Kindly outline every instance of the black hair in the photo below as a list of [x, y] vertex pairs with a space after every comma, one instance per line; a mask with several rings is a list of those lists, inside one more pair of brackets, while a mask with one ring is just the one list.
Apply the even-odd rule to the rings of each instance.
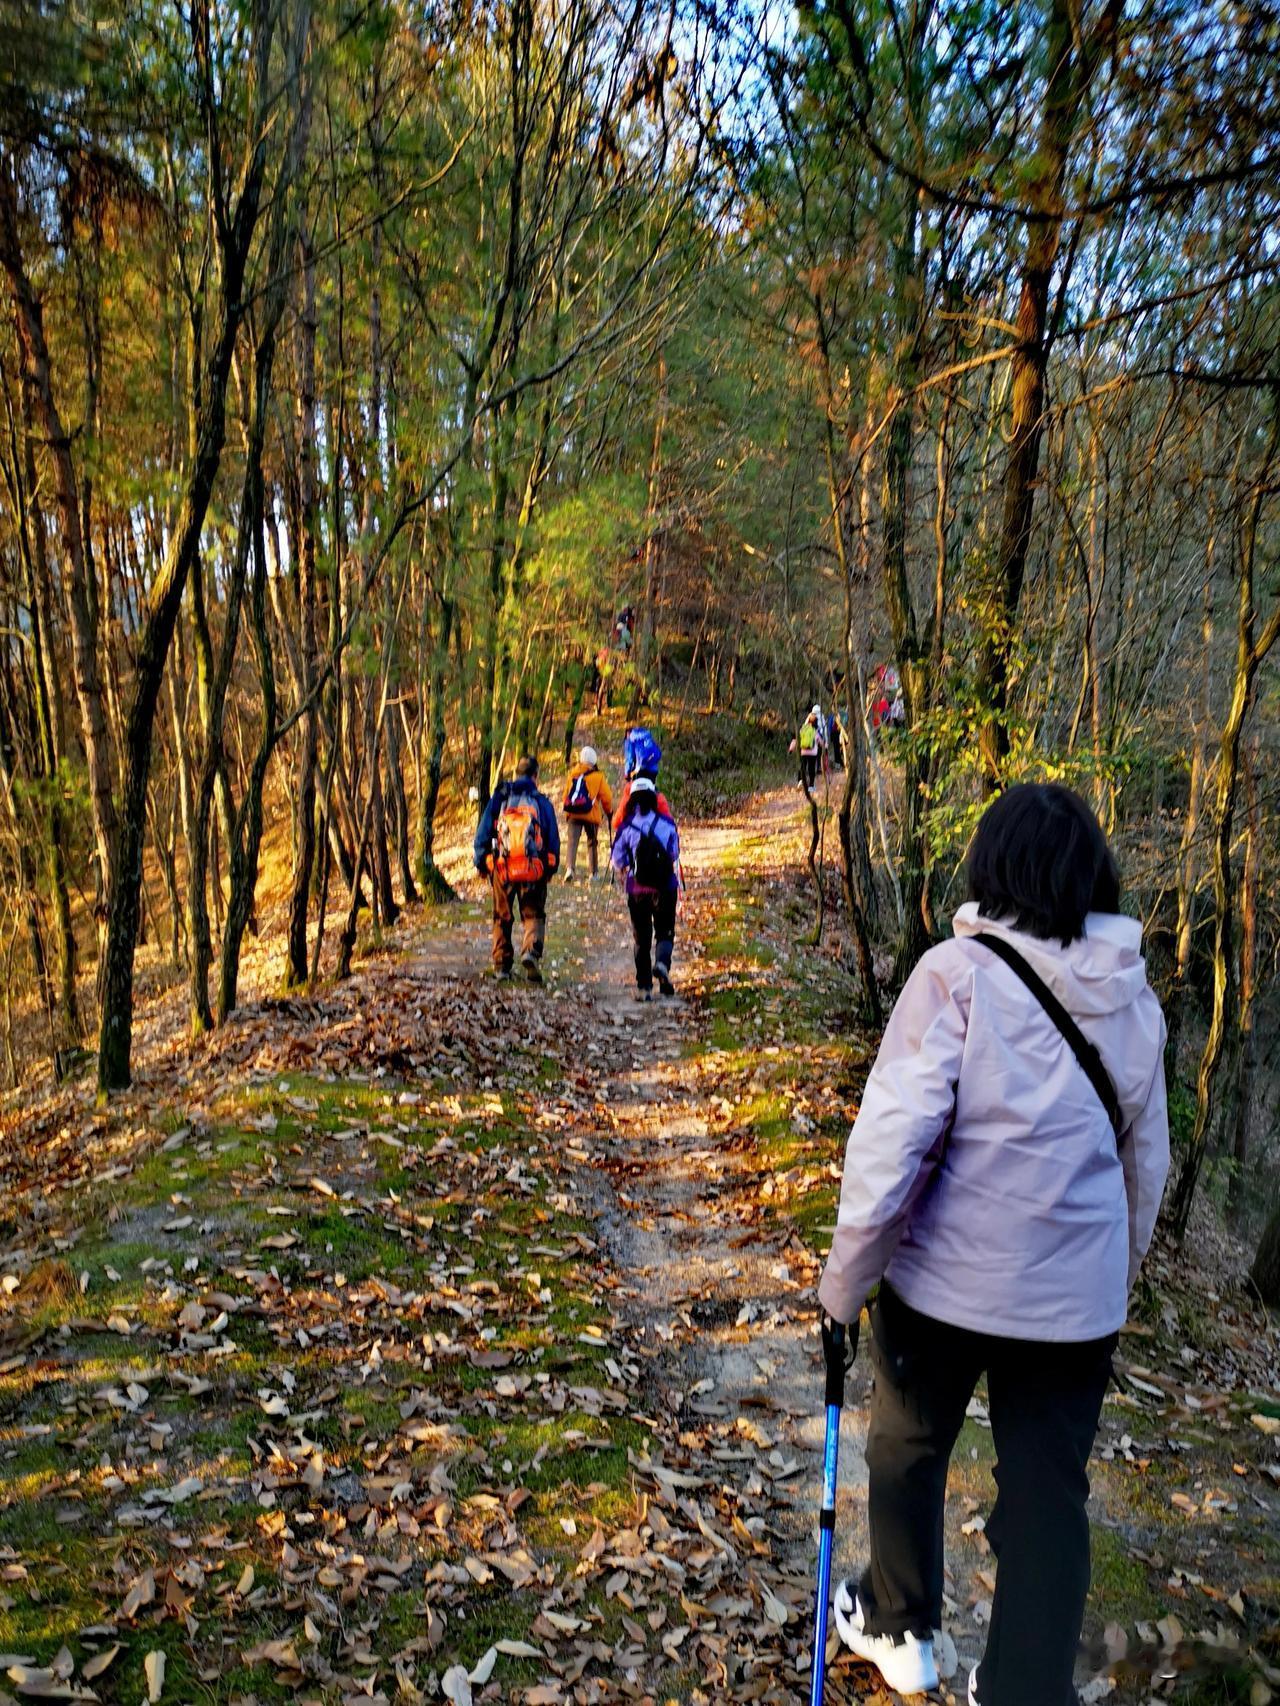
[[1004, 921], [1036, 937], [1068, 945], [1082, 936], [1088, 912], [1117, 913], [1120, 905], [1120, 881], [1117, 867], [1095, 814], [1079, 795], [1061, 784], [1022, 783], [1009, 788], [992, 803], [979, 822], [968, 859], [970, 898], [977, 902], [981, 916]]
[[517, 778], [536, 778], [539, 771], [538, 758], [531, 756], [520, 757], [516, 765], [515, 773]]
[[[656, 775], [650, 770], [640, 770], [630, 779], [632, 786], [627, 798], [623, 818], [624, 823], [628, 823], [641, 811], [657, 811]], [[635, 788], [634, 783], [643, 779], [655, 785], [651, 788]]]

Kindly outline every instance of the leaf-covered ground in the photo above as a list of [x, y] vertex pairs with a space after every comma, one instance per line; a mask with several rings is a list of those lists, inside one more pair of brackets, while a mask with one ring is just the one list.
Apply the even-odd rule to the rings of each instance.
[[[633, 1004], [625, 916], [615, 890], [582, 885], [553, 892], [548, 988], [496, 985], [486, 974], [487, 923], [478, 903], [407, 920], [360, 960], [351, 982], [306, 1000], [260, 1001], [199, 1050], [155, 1020], [135, 1093], [99, 1110], [83, 1088], [9, 1108], [0, 1153], [0, 1658], [13, 1697], [186, 1701], [792, 1701], [804, 1697], [821, 1396], [811, 1297], [833, 1213], [840, 1152], [874, 1042], [857, 1027], [849, 978], [829, 954], [802, 946], [811, 900], [797, 876], [802, 821], [792, 792], [691, 830], [674, 1004]], [[1159, 1256], [1136, 1306], [1099, 1446], [1091, 1632], [1097, 1696], [1264, 1702], [1274, 1682], [1280, 1396], [1270, 1324], [1226, 1278]], [[980, 1396], [958, 1452], [949, 1505], [949, 1627], [963, 1663], [977, 1654], [992, 1581], [981, 1525], [994, 1494]], [[851, 1569], [861, 1547], [865, 1367], [858, 1366], [846, 1419], [840, 1550]], [[831, 1688], [837, 1700], [874, 1698], [869, 1673], [840, 1661]]]

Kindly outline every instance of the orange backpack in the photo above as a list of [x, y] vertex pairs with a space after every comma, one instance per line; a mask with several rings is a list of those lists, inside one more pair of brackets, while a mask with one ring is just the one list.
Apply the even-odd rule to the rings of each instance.
[[536, 797], [526, 794], [509, 796], [504, 802], [496, 824], [497, 865], [505, 880], [513, 885], [540, 882], [545, 874], [543, 830]]

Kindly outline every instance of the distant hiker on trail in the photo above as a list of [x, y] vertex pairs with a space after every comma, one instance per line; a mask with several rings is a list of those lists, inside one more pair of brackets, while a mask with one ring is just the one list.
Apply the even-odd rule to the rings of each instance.
[[816, 703], [801, 726], [797, 740], [792, 741], [790, 751], [799, 750], [801, 775], [800, 784], [807, 793], [811, 793], [816, 783], [820, 764], [825, 765], [826, 739], [825, 725], [820, 706]]
[[621, 825], [616, 831], [611, 862], [624, 875], [633, 934], [637, 1000], [650, 1001], [655, 977], [663, 996], [674, 995], [671, 973], [679, 883], [680, 846], [677, 827], [669, 808], [660, 811], [654, 779], [642, 772], [632, 780], [626, 804], [621, 808]]
[[530, 983], [542, 984], [541, 961], [544, 953], [548, 883], [558, 867], [560, 852], [559, 828], [552, 802], [537, 789], [538, 765], [535, 757], [520, 758], [514, 781], [499, 783], [482, 816], [474, 840], [473, 855], [476, 871], [491, 879], [493, 898], [493, 964], [499, 977], [510, 977], [513, 965], [513, 917], [518, 910], [522, 926], [522, 962]]
[[845, 768], [845, 735], [843, 725], [837, 712], [833, 710], [828, 716], [826, 730], [828, 752], [833, 768], [841, 770]]
[[905, 726], [905, 705], [899, 673], [894, 665], [881, 663], [873, 672], [869, 700], [870, 721], [873, 732]]
[[[661, 750], [648, 728], [637, 727], [629, 730], [624, 740], [623, 755], [624, 784], [613, 819], [613, 832], [616, 839], [624, 821], [628, 802], [635, 781], [646, 777], [655, 788], [661, 759]], [[655, 792], [656, 808], [659, 814], [669, 818], [673, 817], [667, 798], [660, 792]]]
[[1073, 1674], [1090, 1576], [1087, 1467], [1129, 1295], [1152, 1236], [1169, 1163], [1162, 1013], [1146, 978], [1139, 922], [1120, 913], [1119, 874], [1096, 818], [1081, 798], [1060, 786], [1022, 784], [1005, 792], [980, 820], [969, 859], [970, 902], [955, 915], [954, 938], [929, 950], [906, 983], [886, 1030], [848, 1145], [837, 1224], [818, 1299], [856, 1347], [858, 1317], [871, 1287], [881, 1285], [871, 1313], [874, 1378], [867, 1446], [870, 1559], [864, 1575], [837, 1589], [834, 1612], [843, 1641], [904, 1695], [936, 1687], [934, 1640], [943, 1613], [943, 1515], [948, 1463], [978, 1379], [986, 1373], [999, 1494], [985, 1530], [998, 1562], [985, 1655], [968, 1682], [970, 1706], [1064, 1706], [1074, 1699]]
[[583, 746], [579, 753], [579, 762], [568, 772], [562, 806], [568, 825], [568, 857], [564, 880], [568, 883], [574, 882], [579, 844], [584, 833], [587, 839], [590, 875], [593, 882], [599, 878], [598, 848], [600, 827], [610, 825], [613, 811], [613, 798], [607, 779], [599, 767], [597, 753], [592, 746]]

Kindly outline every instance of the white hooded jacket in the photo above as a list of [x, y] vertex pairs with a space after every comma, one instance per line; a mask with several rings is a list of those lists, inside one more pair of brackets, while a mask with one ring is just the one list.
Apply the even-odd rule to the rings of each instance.
[[[884, 1276], [909, 1306], [940, 1321], [996, 1336], [1053, 1342], [1100, 1339], [1123, 1326], [1130, 1289], [1152, 1236], [1169, 1165], [1163, 1014], [1146, 980], [1139, 923], [1121, 915], [1089, 914], [1083, 938], [1064, 948], [980, 915], [972, 902], [956, 913], [954, 938], [927, 952], [909, 979], [890, 1018], [848, 1143], [837, 1227], [819, 1294], [823, 1307], [839, 1322], [853, 1321], [875, 1282]], [[980, 931], [1004, 936], [1035, 969], [1100, 1052], [1117, 1092], [1124, 1124], [1119, 1143], [1092, 1084], [1056, 1026], [1016, 974], [974, 937]]]

